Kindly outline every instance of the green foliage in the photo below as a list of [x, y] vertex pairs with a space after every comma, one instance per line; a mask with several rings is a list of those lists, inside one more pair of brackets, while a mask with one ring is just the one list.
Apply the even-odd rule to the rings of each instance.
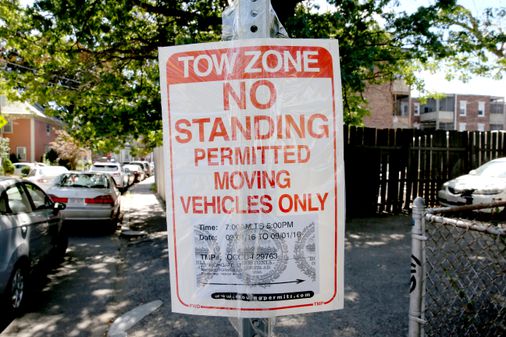
[[9, 175], [13, 174], [15, 170], [15, 168], [13, 164], [10, 159], [6, 158], [3, 158], [2, 161], [2, 167], [4, 174]]
[[0, 137], [0, 158], [5, 158], [9, 157], [10, 147], [10, 141], [8, 138], [4, 138]]
[[389, 19], [389, 15], [384, 13], [384, 8], [389, 1], [368, 0], [364, 1], [350, 0], [337, 1], [328, 1], [336, 4], [336, 11], [321, 14], [303, 6], [299, 6], [295, 15], [284, 25], [294, 38], [336, 38], [339, 42], [342, 84], [343, 88], [343, 102], [345, 114], [344, 119], [346, 123], [353, 125], [361, 125], [364, 116], [368, 114], [365, 101], [362, 95], [367, 84], [378, 84], [392, 81], [401, 76], [407, 80], [410, 84], [414, 82], [413, 74], [416, 69], [411, 66], [409, 53], [405, 50], [404, 45], [394, 34], [380, 25], [377, 19], [382, 16]]
[[29, 173], [31, 169], [29, 166], [26, 166], [22, 168], [21, 171], [21, 175], [24, 177], [28, 176]]
[[161, 130], [161, 114], [157, 59], [157, 51], [160, 46], [216, 40], [220, 39], [222, 1], [177, 1], [171, 0], [154, 2], [123, 0], [101, 0], [85, 5], [79, 0], [38, 0], [27, 11], [17, 7], [15, 2], [1, 2], [0, 11], [2, 20], [6, 24], [0, 26], [0, 37], [4, 42], [1, 58], [5, 65], [1, 80], [4, 88], [17, 88], [21, 82], [24, 86], [17, 91], [20, 99], [38, 102], [45, 105], [47, 113], [61, 118], [69, 127], [68, 132], [85, 146], [97, 150], [115, 149], [131, 137], [135, 139], [154, 130]]

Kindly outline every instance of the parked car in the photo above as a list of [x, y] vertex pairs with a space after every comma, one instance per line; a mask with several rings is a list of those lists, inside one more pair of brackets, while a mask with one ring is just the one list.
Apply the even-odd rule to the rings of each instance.
[[38, 185], [45, 190], [50, 186], [51, 186], [57, 176], [65, 172], [69, 172], [67, 168], [63, 166], [37, 166], [31, 170], [28, 175], [26, 179], [33, 182]]
[[76, 172], [72, 171], [63, 174], [58, 177], [54, 185], [49, 188], [47, 192], [53, 201], [66, 204], [66, 208], [62, 213], [65, 222], [74, 221], [91, 221], [105, 223], [110, 228], [115, 230], [120, 216], [120, 193], [113, 178], [108, 173], [94, 172]]
[[144, 170], [146, 178], [152, 175], [151, 167], [147, 161], [131, 161], [130, 164], [138, 164], [142, 166]]
[[129, 169], [122, 166], [122, 170], [124, 175], [127, 177], [126, 182], [127, 180], [127, 185], [128, 187], [135, 183], [135, 173], [133, 172]]
[[68, 244], [68, 238], [62, 226], [62, 220], [61, 211], [66, 205], [54, 203], [44, 191], [31, 182], [12, 177], [0, 177], [0, 305], [2, 313], [8, 312], [12, 314], [19, 313], [26, 299], [28, 282], [34, 275], [47, 271], [50, 262], [59, 261], [63, 258]]
[[442, 188], [438, 193], [438, 200], [444, 206], [473, 204], [490, 203], [496, 201], [506, 201], [506, 157], [489, 161], [476, 169], [469, 172], [469, 174], [460, 176], [443, 184]]
[[144, 169], [141, 164], [127, 164], [122, 166], [124, 167], [122, 168], [127, 169], [134, 174], [135, 182], [139, 182], [145, 179], [145, 173]]
[[21, 176], [23, 176], [23, 169], [27, 168], [28, 170], [29, 171], [34, 168], [39, 166], [46, 166], [45, 164], [41, 163], [21, 162], [16, 162], [18, 163], [13, 163], [15, 169], [14, 171], [14, 175]]
[[107, 173], [111, 175], [120, 191], [125, 191], [128, 186], [128, 177], [123, 171], [120, 164], [116, 162], [95, 162], [90, 169], [91, 172], [98, 172]]

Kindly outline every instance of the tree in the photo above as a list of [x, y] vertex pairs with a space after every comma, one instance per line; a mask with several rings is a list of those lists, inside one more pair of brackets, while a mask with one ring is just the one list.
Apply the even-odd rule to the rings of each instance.
[[[221, 30], [221, 12], [229, 3], [225, 0], [97, 0], [90, 2], [79, 0], [36, 0], [33, 5], [25, 9], [19, 6], [18, 0], [7, 0], [0, 3], [0, 92], [8, 91], [10, 97], [44, 104], [47, 113], [61, 118], [68, 126], [68, 133], [84, 146], [97, 151], [110, 151], [132, 139], [144, 139], [151, 146], [161, 141], [161, 114], [157, 57], [157, 47], [220, 40]], [[419, 8], [417, 12], [410, 14], [388, 10], [391, 0], [328, 0], [337, 7], [334, 13], [318, 13], [310, 9], [314, 6], [311, 1], [293, 0], [272, 0], [274, 9], [292, 37], [338, 38], [340, 42], [343, 90], [345, 99], [345, 121], [351, 124], [359, 124], [366, 112], [361, 94], [367, 82], [380, 83], [402, 75], [409, 83], [414, 83], [414, 65], [445, 59], [458, 60], [464, 53], [492, 50], [494, 42], [500, 42], [504, 35], [499, 34], [489, 39], [482, 34], [492, 25], [469, 26], [465, 24], [473, 18], [452, 0], [438, 0], [435, 5]], [[459, 47], [458, 42], [463, 40], [462, 31], [482, 37]]]
[[[455, 0], [442, 1], [436, 6], [426, 8], [420, 7], [417, 12], [409, 15], [402, 12], [398, 16], [389, 18], [391, 25], [396, 28], [397, 34], [406, 45], [417, 51], [414, 55], [414, 60], [418, 61], [428, 70], [435, 71], [446, 65], [447, 78], [451, 79], [457, 76], [464, 81], [474, 74], [500, 79], [506, 71], [506, 21], [506, 7], [488, 8], [482, 13], [474, 16], [469, 9], [457, 4]], [[436, 29], [430, 26], [431, 20], [438, 23]], [[428, 41], [430, 48], [423, 48]]]
[[77, 141], [64, 130], [58, 130], [56, 139], [50, 143], [51, 148], [58, 154], [58, 160], [63, 161], [68, 163], [71, 169], [82, 169], [82, 158], [87, 155], [87, 150], [82, 147]]

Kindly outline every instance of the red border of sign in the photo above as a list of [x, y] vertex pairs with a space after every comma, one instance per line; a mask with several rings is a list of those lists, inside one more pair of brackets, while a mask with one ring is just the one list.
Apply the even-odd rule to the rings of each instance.
[[[314, 302], [302, 304], [282, 306], [267, 308], [253, 308], [221, 306], [209, 306], [197, 304], [191, 304], [185, 303], [181, 297], [179, 290], [179, 282], [176, 225], [174, 187], [173, 156], [171, 121], [170, 106], [170, 85], [167, 83], [169, 142], [170, 168], [172, 201], [171, 199], [172, 215], [173, 237], [175, 268], [176, 291], [178, 300], [183, 306], [198, 309], [217, 310], [240, 311], [273, 311], [309, 307], [314, 306]], [[335, 127], [336, 115], [335, 88], [333, 62], [332, 54], [326, 49], [320, 46], [294, 46], [262, 45], [257, 48], [270, 49], [283, 48], [320, 49], [324, 49], [330, 59], [328, 71], [332, 74], [330, 77], [332, 85], [332, 101], [334, 136], [333, 144], [334, 150], [334, 198], [335, 202], [334, 219], [334, 269], [334, 290], [332, 296], [320, 306], [328, 304], [334, 300], [337, 294], [338, 265], [337, 261], [338, 247], [338, 210], [337, 161], [337, 140]], [[233, 49], [255, 49], [250, 46], [246, 46]], [[289, 76], [278, 76], [281, 77], [297, 77], [293, 75], [285, 74]], [[256, 76], [248, 78], [258, 78], [261, 76]], [[314, 77], [328, 77], [326, 76], [311, 76]], [[263, 76], [260, 78], [266, 78], [269, 76]], [[215, 52], [216, 49], [209, 49]], [[198, 53], [206, 52], [201, 50]], [[174, 54], [170, 57], [173, 57], [178, 54]], [[167, 59], [166, 67], [169, 62]], [[203, 81], [194, 81], [198, 83]], [[169, 73], [167, 68], [167, 74]]]

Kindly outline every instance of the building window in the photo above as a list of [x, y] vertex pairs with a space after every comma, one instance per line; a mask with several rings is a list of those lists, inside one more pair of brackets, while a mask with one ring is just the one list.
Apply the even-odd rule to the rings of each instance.
[[485, 114], [485, 102], [480, 102], [482, 101], [478, 102], [478, 115], [479, 117], [483, 117]]
[[402, 102], [401, 105], [401, 116], [408, 116], [408, 114], [409, 110], [408, 112], [409, 107], [407, 102]]
[[477, 130], [480, 131], [485, 131], [485, 124], [483, 123], [478, 123], [477, 126]]
[[420, 114], [420, 103], [416, 102], [415, 104], [414, 102], [414, 114], [415, 116], [419, 116]]
[[500, 102], [494, 102], [490, 104], [490, 113], [493, 114], [504, 114], [504, 103]]
[[16, 155], [18, 159], [18, 160], [22, 161], [26, 161], [27, 160], [26, 151], [26, 147], [16, 147]]
[[441, 111], [454, 111], [455, 107], [455, 97], [453, 96], [448, 96], [439, 100], [439, 105], [438, 110]]
[[4, 133], [13, 133], [13, 124], [12, 120], [8, 120], [6, 125], [4, 125], [3, 130]]
[[503, 130], [504, 126], [503, 124], [490, 124], [490, 129], [491, 131], [498, 130]]
[[466, 131], [466, 123], [459, 123], [459, 131]]
[[50, 135], [51, 131], [51, 126], [50, 124], [46, 124], [46, 132], [48, 136]]
[[467, 114], [467, 101], [460, 101], [459, 104], [459, 112], [460, 116], [466, 116]]

